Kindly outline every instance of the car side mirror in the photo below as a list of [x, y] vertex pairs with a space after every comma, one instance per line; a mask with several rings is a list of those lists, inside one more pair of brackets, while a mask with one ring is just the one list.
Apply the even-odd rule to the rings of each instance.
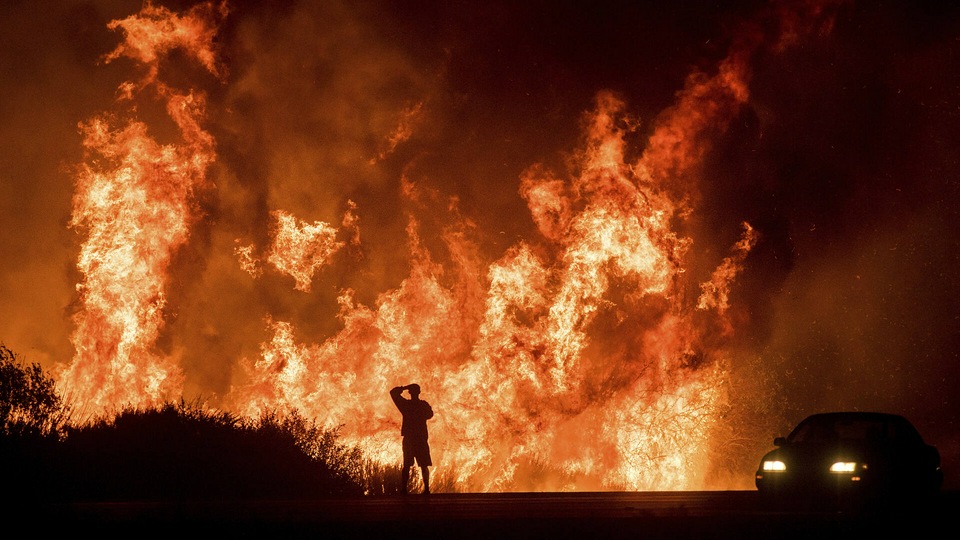
[[773, 442], [774, 446], [780, 447], [785, 445], [786, 441], [785, 437], [779, 436], [781, 437], [776, 437]]

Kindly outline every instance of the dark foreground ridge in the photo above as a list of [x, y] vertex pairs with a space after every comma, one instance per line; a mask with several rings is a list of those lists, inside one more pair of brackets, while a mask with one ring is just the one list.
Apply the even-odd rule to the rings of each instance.
[[81, 502], [32, 507], [22, 505], [12, 520], [43, 524], [44, 531], [144, 538], [204, 534], [220, 537], [322, 538], [613, 538], [632, 536], [644, 538], [861, 538], [865, 535], [917, 537], [930, 537], [942, 530], [955, 530], [960, 510], [960, 492], [946, 491], [927, 504], [854, 510], [766, 508], [755, 491], [710, 491], [706, 492], [644, 492], [452, 494], [339, 498], [285, 501], [163, 501]]

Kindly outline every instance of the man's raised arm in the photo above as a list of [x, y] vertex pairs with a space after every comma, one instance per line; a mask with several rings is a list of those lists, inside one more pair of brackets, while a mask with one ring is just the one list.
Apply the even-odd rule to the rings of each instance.
[[401, 404], [406, 401], [401, 395], [406, 388], [405, 386], [398, 386], [390, 389], [390, 395], [397, 407], [401, 407]]

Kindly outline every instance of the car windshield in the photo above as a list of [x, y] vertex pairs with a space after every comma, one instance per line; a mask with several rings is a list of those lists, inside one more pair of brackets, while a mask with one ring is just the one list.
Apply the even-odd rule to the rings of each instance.
[[845, 441], [864, 441], [868, 442], [901, 441], [916, 442], [919, 436], [911, 425], [894, 417], [865, 416], [823, 415], [810, 417], [804, 421], [789, 435], [788, 440], [793, 443], [823, 443]]

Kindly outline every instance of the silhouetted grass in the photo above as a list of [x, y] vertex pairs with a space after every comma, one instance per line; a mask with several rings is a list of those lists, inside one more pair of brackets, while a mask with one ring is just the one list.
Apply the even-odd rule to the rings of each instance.
[[367, 459], [359, 449], [341, 443], [338, 428], [326, 429], [303, 417], [297, 410], [265, 412], [256, 420], [212, 409], [197, 403], [169, 403], [150, 409], [129, 408], [83, 425], [69, 423], [70, 411], [57, 392], [53, 379], [36, 364], [27, 364], [0, 343], [0, 500], [29, 504], [33, 501], [292, 499], [396, 494], [400, 492], [400, 469]]
[[110, 420], [102, 420], [87, 426], [69, 429], [57, 452], [59, 474], [62, 484], [61, 496], [74, 500], [223, 499], [270, 499], [360, 495], [363, 491], [358, 465], [361, 459], [359, 452], [339, 444], [336, 430], [322, 430], [294, 412], [285, 414], [269, 413], [252, 422], [226, 412], [211, 411], [181, 402], [149, 410], [125, 410]]

